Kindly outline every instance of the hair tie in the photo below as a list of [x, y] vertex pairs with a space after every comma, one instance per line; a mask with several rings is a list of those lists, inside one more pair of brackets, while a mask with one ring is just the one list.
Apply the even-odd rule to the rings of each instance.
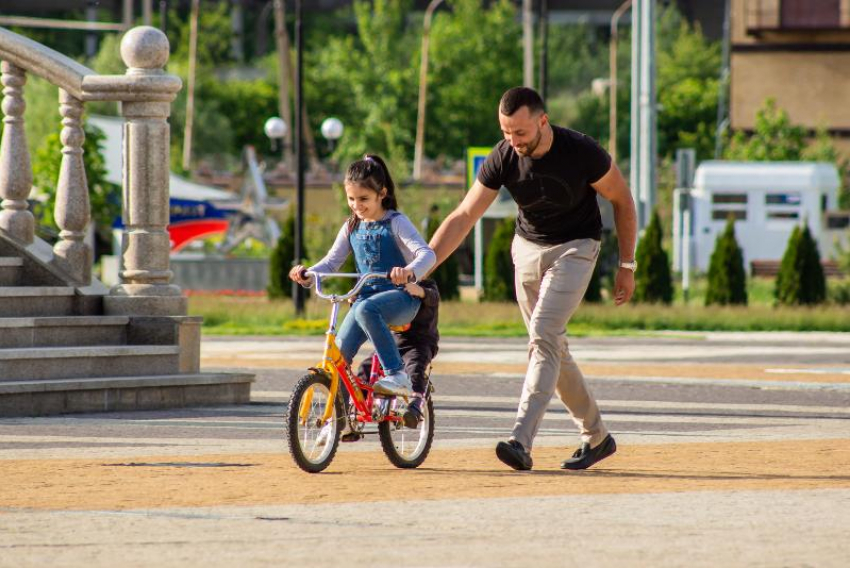
[[364, 155], [364, 156], [363, 160], [369, 162], [378, 163], [372, 157], [368, 155]]

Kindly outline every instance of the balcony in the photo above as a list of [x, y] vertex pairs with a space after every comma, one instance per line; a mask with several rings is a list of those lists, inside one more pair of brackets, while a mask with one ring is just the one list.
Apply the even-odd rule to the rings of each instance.
[[745, 0], [745, 22], [747, 33], [757, 35], [763, 32], [801, 32], [850, 30], [850, 3], [845, 0]]

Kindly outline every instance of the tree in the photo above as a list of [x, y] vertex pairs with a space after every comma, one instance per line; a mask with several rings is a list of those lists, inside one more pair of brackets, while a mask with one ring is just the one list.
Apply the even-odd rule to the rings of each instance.
[[723, 233], [717, 237], [714, 251], [711, 256], [708, 274], [708, 286], [705, 301], [705, 305], [717, 304], [721, 305], [734, 304], [747, 305], [746, 277], [742, 251], [736, 240], [734, 228], [734, 218], [730, 215]]
[[[459, 285], [459, 265], [455, 254], [451, 254], [429, 277], [435, 281], [440, 292], [441, 300], [451, 300], [459, 298], [460, 294]], [[427, 219], [427, 226], [426, 237], [429, 241], [439, 226], [441, 221], [440, 217], [436, 215], [439, 209], [433, 210]]]
[[515, 227], [515, 218], [506, 218], [497, 224], [496, 228], [487, 248], [484, 267], [484, 299], [490, 301], [516, 301], [516, 297], [514, 285], [514, 268], [511, 253], [511, 248]]
[[826, 297], [826, 282], [816, 242], [811, 235], [807, 224], [804, 224], [802, 230], [798, 225], [793, 230], [781, 262], [780, 269], [776, 279], [775, 296], [777, 303], [781, 305], [812, 305], [824, 302]]
[[[294, 259], [295, 217], [293, 212], [284, 221], [281, 234], [269, 258], [269, 283], [267, 287], [267, 294], [271, 299], [292, 297], [292, 282], [287, 274], [295, 264]], [[305, 249], [303, 255], [308, 256]]]
[[726, 159], [748, 161], [793, 161], [800, 160], [805, 144], [805, 130], [801, 127], [792, 124], [787, 112], [777, 106], [775, 99], [769, 97], [757, 112], [753, 134], [749, 135], [741, 131], [735, 132], [725, 153]]
[[668, 257], [662, 246], [662, 228], [658, 212], [654, 211], [650, 222], [639, 242], [636, 253], [636, 259], [638, 266], [636, 274], [636, 286], [634, 298], [638, 302], [671, 304], [673, 293], [671, 273]]

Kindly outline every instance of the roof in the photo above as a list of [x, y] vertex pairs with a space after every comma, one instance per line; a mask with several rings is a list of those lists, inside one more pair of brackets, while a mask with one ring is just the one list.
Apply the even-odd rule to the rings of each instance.
[[[120, 118], [105, 116], [89, 115], [86, 121], [102, 130], [106, 137], [103, 147], [107, 181], [120, 185], [123, 185], [122, 162], [122, 153], [123, 145], [122, 141], [124, 120]], [[169, 179], [170, 197], [182, 199], [217, 201], [227, 201], [242, 200], [239, 195], [213, 187], [199, 184], [171, 173]]]
[[831, 163], [795, 161], [765, 162], [704, 161], [696, 170], [694, 181], [694, 188], [709, 190], [744, 190], [759, 189], [782, 190], [807, 190], [826, 191], [835, 190], [840, 186], [837, 168]]

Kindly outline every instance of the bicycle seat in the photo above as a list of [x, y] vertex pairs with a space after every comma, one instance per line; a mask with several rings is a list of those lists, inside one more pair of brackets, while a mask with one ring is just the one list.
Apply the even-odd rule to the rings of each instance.
[[408, 331], [411, 327], [411, 323], [406, 323], [408, 324], [398, 325], [392, 325], [388, 326], [391, 331], [395, 332], [399, 332], [399, 333]]

